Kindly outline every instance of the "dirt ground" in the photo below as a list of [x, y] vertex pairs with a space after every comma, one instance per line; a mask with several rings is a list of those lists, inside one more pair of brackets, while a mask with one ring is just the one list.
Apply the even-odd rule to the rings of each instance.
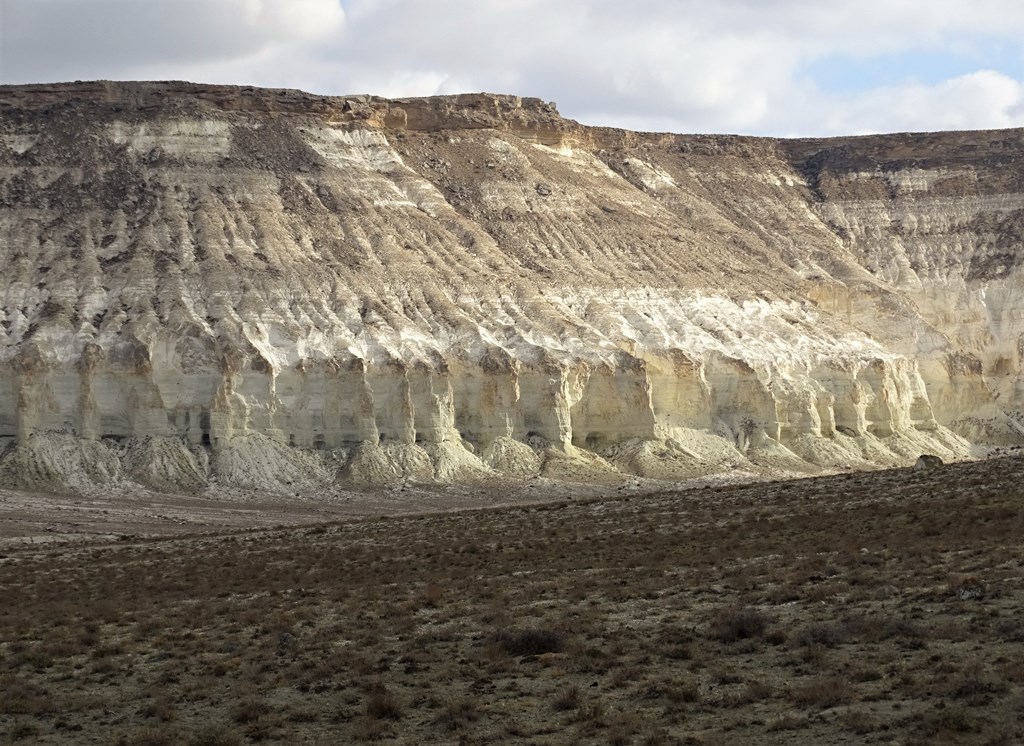
[[[382, 488], [350, 489], [339, 487], [293, 495], [267, 494], [251, 490], [220, 487], [199, 495], [173, 494], [150, 491], [134, 485], [82, 494], [26, 492], [0, 489], [0, 549], [27, 545], [72, 543], [111, 540], [127, 541], [147, 537], [163, 537], [241, 529], [280, 527], [359, 518], [417, 514], [553, 502], [568, 499], [585, 499], [664, 490], [666, 482], [623, 476], [615, 482], [578, 484], [537, 477], [518, 480], [482, 480], [469, 484], [428, 484], [409, 481]], [[688, 489], [746, 483], [763, 478], [746, 472], [734, 474], [714, 474], [682, 484]]]
[[277, 503], [241, 495], [210, 500], [148, 496], [72, 497], [0, 494], [0, 742], [130, 744], [342, 743], [701, 744], [939, 743], [1012, 744], [1024, 741], [1024, 509], [1024, 459], [1002, 458], [917, 472], [907, 469], [778, 482], [653, 492], [640, 487], [598, 497], [584, 488], [559, 496], [536, 485], [430, 490], [415, 487], [303, 502]]

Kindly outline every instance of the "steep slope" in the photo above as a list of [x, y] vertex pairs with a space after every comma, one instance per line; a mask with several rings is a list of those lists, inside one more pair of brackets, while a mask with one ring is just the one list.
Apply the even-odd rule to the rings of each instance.
[[970, 454], [971, 444], [1016, 442], [1020, 409], [1019, 224], [1019, 131], [812, 141], [641, 134], [579, 126], [539, 100], [483, 95], [389, 101], [372, 97], [325, 98], [294, 92], [163, 83], [0, 87], [0, 437], [9, 443], [0, 463], [0, 485], [80, 489], [127, 480], [158, 489], [201, 490], [211, 481], [259, 489], [311, 490], [330, 481], [459, 480], [498, 475], [620, 481], [622, 472], [673, 479], [731, 469], [777, 473], [904, 463], [926, 450], [950, 459]]

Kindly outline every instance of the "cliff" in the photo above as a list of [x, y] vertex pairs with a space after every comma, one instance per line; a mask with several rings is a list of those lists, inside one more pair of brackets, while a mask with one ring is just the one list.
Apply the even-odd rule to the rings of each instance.
[[132, 481], [155, 489], [198, 491], [213, 483], [265, 490], [313, 491], [328, 483], [376, 484], [405, 479], [455, 481], [495, 476], [620, 481], [624, 474], [674, 480], [728, 470], [778, 475], [907, 463], [925, 451], [950, 459], [1021, 440], [1021, 246], [1024, 224], [1021, 130], [809, 140], [646, 134], [580, 126], [540, 100], [486, 94], [401, 100], [172, 83], [77, 83], [0, 89], [0, 486], [76, 490]]

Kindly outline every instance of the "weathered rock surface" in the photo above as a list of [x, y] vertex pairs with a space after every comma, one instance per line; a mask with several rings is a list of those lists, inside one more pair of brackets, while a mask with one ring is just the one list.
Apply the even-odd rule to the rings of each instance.
[[786, 141], [739, 137], [642, 134], [577, 125], [540, 100], [487, 95], [398, 100], [168, 83], [82, 83], [0, 89], [0, 487], [83, 489], [128, 480], [154, 489], [199, 491], [214, 483], [264, 490], [310, 491], [331, 481], [374, 485], [407, 479], [457, 481], [496, 476], [621, 481], [623, 473], [673, 480], [725, 470], [792, 474], [913, 462], [922, 452], [956, 460], [978, 445], [1021, 441], [1024, 200], [1024, 133], [1008, 131]]

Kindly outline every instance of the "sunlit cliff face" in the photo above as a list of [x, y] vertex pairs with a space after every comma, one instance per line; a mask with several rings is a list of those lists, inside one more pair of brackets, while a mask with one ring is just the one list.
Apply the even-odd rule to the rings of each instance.
[[1022, 302], [1018, 259], [1024, 228], [1024, 191], [1017, 184], [1022, 135], [1015, 131], [792, 141], [710, 136], [651, 135], [580, 127], [538, 100], [484, 95], [395, 101], [181, 84], [83, 84], [0, 89], [0, 411], [0, 486], [79, 488], [128, 481], [158, 489], [197, 491], [213, 482], [265, 490], [314, 490], [329, 482], [380, 483], [403, 479], [456, 481], [497, 476], [613, 481], [629, 474], [672, 480], [727, 470], [774, 474], [905, 464], [924, 452], [963, 458], [977, 446], [1019, 441]]

